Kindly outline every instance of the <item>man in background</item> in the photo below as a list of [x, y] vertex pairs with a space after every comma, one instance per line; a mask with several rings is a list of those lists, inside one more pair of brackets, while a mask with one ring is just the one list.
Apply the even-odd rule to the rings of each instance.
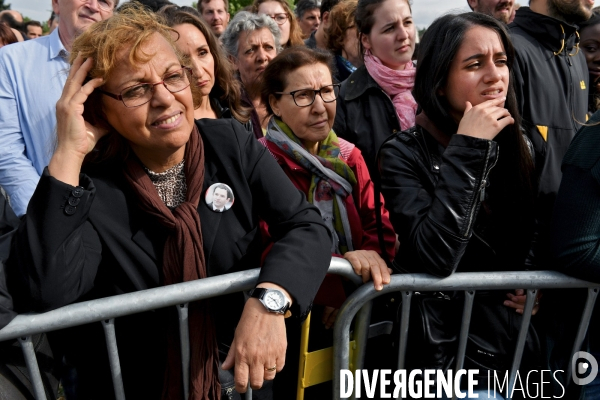
[[219, 38], [225, 30], [230, 20], [230, 15], [228, 11], [229, 3], [228, 5], [228, 0], [200, 0], [197, 5], [198, 9], [204, 20], [209, 26], [217, 38]]
[[43, 35], [43, 31], [41, 23], [37, 21], [32, 20], [27, 22], [23, 25], [24, 27], [25, 34], [28, 39], [35, 39]]
[[316, 31], [320, 23], [320, 10], [319, 6], [316, 1], [312, 0], [301, 0], [296, 4], [295, 12], [299, 25], [302, 30], [305, 39], [309, 37], [312, 33]]
[[74, 40], [93, 23], [111, 17], [118, 0], [52, 0], [53, 11], [60, 17], [58, 28], [50, 35], [33, 40], [0, 48], [0, 129], [0, 185], [6, 190], [17, 217], [25, 214], [28, 203], [36, 187], [43, 170], [48, 164], [54, 149], [56, 122], [56, 102], [60, 97], [69, 71], [68, 54]]
[[[551, 218], [556, 197], [562, 177], [561, 166], [565, 154], [575, 134], [585, 121], [588, 107], [588, 69], [584, 55], [579, 48], [578, 24], [590, 18], [593, 2], [586, 0], [531, 0], [528, 7], [523, 6], [518, 9], [514, 20], [508, 28], [516, 53], [513, 71], [518, 107], [522, 118], [521, 127], [533, 145], [536, 177], [538, 181], [535, 208], [536, 229], [531, 251], [526, 264], [529, 269], [552, 269], [550, 241]], [[576, 310], [584, 309], [577, 294], [564, 290], [551, 291], [547, 289], [544, 294], [542, 306], [534, 324], [540, 333], [550, 364], [542, 368], [557, 371], [556, 378], [566, 384], [565, 375], [557, 370], [566, 370], [571, 358], [571, 347], [575, 332], [570, 330], [578, 326], [578, 321], [571, 319], [581, 317]], [[568, 392], [565, 398], [579, 398]], [[556, 393], [561, 393], [561, 388], [555, 387]], [[577, 386], [571, 384], [568, 390]]]
[[469, 6], [473, 11], [489, 15], [493, 17], [503, 23], [507, 25], [510, 21], [511, 15], [513, 11], [513, 0], [467, 0]]
[[313, 32], [307, 40], [305, 40], [305, 45], [312, 49], [318, 48], [320, 49], [327, 50], [326, 36], [325, 34], [326, 30], [330, 25], [329, 16], [331, 9], [341, 0], [324, 0], [321, 2], [320, 13], [320, 23], [317, 30]]

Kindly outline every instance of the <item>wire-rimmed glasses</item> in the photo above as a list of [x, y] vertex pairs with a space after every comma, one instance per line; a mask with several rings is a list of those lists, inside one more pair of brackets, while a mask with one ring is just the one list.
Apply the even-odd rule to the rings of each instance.
[[267, 15], [273, 19], [278, 25], [283, 25], [288, 19], [289, 18], [287, 13], [283, 12], [285, 13], [281, 13], [273, 14], [272, 15], [266, 14]]
[[287, 95], [291, 95], [295, 103], [298, 107], [305, 107], [309, 106], [313, 104], [316, 97], [317, 93], [321, 96], [322, 100], [326, 103], [334, 102], [338, 97], [341, 84], [332, 84], [324, 86], [319, 89], [301, 89], [289, 92], [275, 92], [275, 94]]
[[115, 99], [122, 101], [125, 106], [129, 108], [138, 107], [147, 103], [152, 99], [155, 85], [163, 84], [168, 91], [172, 93], [180, 92], [190, 86], [192, 72], [190, 68], [186, 67], [169, 72], [163, 76], [163, 80], [155, 83], [140, 83], [123, 89], [118, 95], [105, 91], [101, 89], [97, 89], [103, 94]]

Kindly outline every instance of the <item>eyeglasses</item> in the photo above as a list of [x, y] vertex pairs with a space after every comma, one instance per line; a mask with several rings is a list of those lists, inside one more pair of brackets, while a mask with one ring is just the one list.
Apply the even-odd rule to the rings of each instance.
[[321, 96], [322, 100], [326, 103], [330, 103], [336, 100], [339, 94], [341, 84], [331, 84], [323, 87], [319, 89], [303, 89], [292, 91], [287, 93], [281, 92], [275, 92], [275, 94], [290, 95], [292, 96], [295, 103], [298, 107], [305, 107], [309, 106], [313, 104], [316, 97], [317, 93]]
[[[115, 1], [113, 0], [97, 0], [98, 7], [102, 10], [105, 11], [110, 11], [114, 10], [115, 5]], [[94, 1], [95, 0], [82, 0], [83, 3], [90, 3]]]
[[286, 13], [279, 13], [277, 14], [271, 14], [273, 15], [265, 14], [267, 15], [273, 19], [278, 25], [283, 25], [288, 19], [288, 14]]
[[181, 69], [168, 73], [164, 76], [162, 81], [154, 83], [142, 83], [128, 87], [122, 90], [118, 96], [114, 94], [100, 89], [98, 89], [101, 93], [117, 100], [121, 100], [126, 107], [131, 108], [137, 107], [147, 103], [152, 99], [155, 85], [163, 84], [170, 93], [176, 93], [181, 91], [190, 86], [190, 78], [192, 74], [191, 68], [183, 67]]

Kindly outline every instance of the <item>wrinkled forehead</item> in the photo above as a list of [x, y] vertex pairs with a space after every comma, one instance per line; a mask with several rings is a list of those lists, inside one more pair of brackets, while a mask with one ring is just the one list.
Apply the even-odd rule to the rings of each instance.
[[257, 29], [245, 31], [240, 35], [239, 44], [254, 45], [270, 44], [274, 46], [275, 40], [271, 31], [267, 27], [263, 27]]

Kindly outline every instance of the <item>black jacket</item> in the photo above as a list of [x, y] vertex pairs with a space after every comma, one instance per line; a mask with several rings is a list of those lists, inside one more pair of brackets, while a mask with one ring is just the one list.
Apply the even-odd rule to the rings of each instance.
[[498, 149], [496, 142], [459, 135], [452, 135], [449, 144], [445, 149], [420, 125], [407, 131], [397, 134], [382, 147], [379, 160], [381, 175], [381, 190], [390, 214], [390, 219], [401, 244], [395, 263], [400, 269], [411, 272], [426, 272], [439, 276], [449, 276], [458, 269], [463, 272], [481, 270], [481, 261], [492, 259], [493, 251], [478, 234], [473, 237], [481, 202], [481, 194], [490, 171], [496, 165]]
[[[40, 312], [75, 302], [161, 286], [161, 259], [166, 236], [163, 228], [138, 209], [136, 197], [123, 177], [120, 166], [112, 162], [104, 165], [87, 166], [79, 180], [84, 189], [74, 212], [65, 205], [74, 195], [74, 188], [55, 179], [44, 172], [16, 236], [11, 257], [11, 276], [21, 287], [20, 306]], [[216, 275], [259, 267], [263, 248], [259, 226], [260, 217], [266, 221], [275, 242], [263, 264], [259, 281], [276, 283], [286, 288], [293, 297], [296, 317], [305, 316], [327, 270], [330, 260], [330, 235], [318, 212], [292, 184], [266, 149], [235, 121], [202, 119], [196, 122], [204, 142], [205, 170], [203, 193], [214, 183], [225, 183], [233, 189], [235, 203], [227, 212], [214, 213], [201, 198], [198, 210], [201, 222], [204, 250], [208, 274]], [[165, 350], [164, 341], [173, 310], [155, 311], [117, 319], [116, 326], [126, 392], [130, 398], [156, 398], [162, 384]], [[70, 329], [59, 336], [65, 343], [66, 362], [79, 366], [81, 385], [96, 389], [82, 398], [113, 398], [112, 390], [100, 325]], [[244, 303], [242, 293], [211, 301], [219, 341], [229, 346]]]
[[19, 224], [19, 219], [14, 213], [3, 193], [0, 193], [0, 329], [9, 323], [16, 315], [13, 309], [13, 303], [12, 298], [9, 293], [6, 286], [6, 274], [4, 264], [9, 256], [12, 238]]
[[535, 152], [536, 173], [539, 178], [537, 209], [538, 230], [537, 244], [534, 249], [536, 265], [547, 267], [548, 258], [549, 224], [555, 199], [562, 176], [560, 169], [562, 160], [574, 135], [586, 118], [588, 99], [588, 70], [584, 56], [577, 46], [579, 40], [576, 33], [577, 27], [547, 16], [533, 12], [527, 7], [521, 7], [517, 12], [513, 23], [508, 27], [516, 52], [516, 60], [514, 68], [515, 86], [523, 127], [534, 146]]
[[333, 128], [337, 135], [356, 145], [361, 151], [372, 179], [375, 183], [379, 183], [379, 173], [376, 163], [377, 153], [382, 143], [391, 135], [401, 130], [395, 108], [390, 98], [369, 74], [365, 66], [361, 66], [343, 82], [337, 102], [336, 116]]
[[[519, 270], [523, 264], [529, 243], [521, 243], [520, 264], [514, 262], [515, 254], [505, 254], [498, 245], [498, 233], [489, 214], [489, 197], [495, 195], [492, 189], [494, 182], [489, 182], [490, 173], [501, 156], [496, 142], [457, 134], [451, 136], [446, 149], [424, 128], [418, 125], [409, 130], [396, 134], [382, 146], [378, 160], [381, 174], [381, 188], [394, 230], [398, 235], [401, 245], [393, 264], [401, 272], [425, 272], [444, 277], [456, 272]], [[486, 375], [485, 369], [508, 370], [522, 317], [512, 309], [504, 306], [505, 292], [478, 291], [474, 305], [464, 368], [479, 368], [481, 374]], [[429, 328], [422, 336], [443, 332], [444, 341], [454, 337], [441, 349], [420, 351], [412, 361], [422, 368], [442, 368], [450, 366], [456, 351], [456, 339], [461, 319], [462, 305], [459, 294], [449, 294], [455, 298], [450, 304], [440, 301], [433, 301], [434, 311], [421, 313], [429, 316], [437, 314], [441, 323], [437, 328]], [[531, 355], [538, 351], [537, 337], [532, 329], [528, 337], [525, 360], [527, 365], [536, 365], [536, 358]], [[434, 326], [426, 318], [417, 325]], [[501, 236], [512, 232], [500, 232]]]

